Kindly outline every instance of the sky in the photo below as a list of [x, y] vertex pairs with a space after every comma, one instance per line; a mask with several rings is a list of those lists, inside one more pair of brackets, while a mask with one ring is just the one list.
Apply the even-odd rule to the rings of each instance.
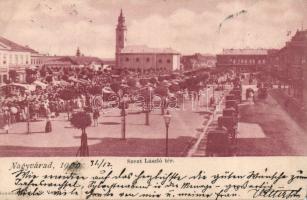
[[0, 35], [17, 43], [28, 46], [42, 53], [48, 53], [52, 55], [74, 55], [78, 46], [84, 55], [105, 58], [114, 58], [115, 46], [115, 28], [121, 7], [126, 18], [127, 32], [127, 45], [146, 45], [159, 48], [170, 47], [184, 54], [203, 53], [220, 54], [224, 48], [281, 48], [298, 29], [307, 28], [307, 0], [301, 0], [181, 0], [0, 0]]

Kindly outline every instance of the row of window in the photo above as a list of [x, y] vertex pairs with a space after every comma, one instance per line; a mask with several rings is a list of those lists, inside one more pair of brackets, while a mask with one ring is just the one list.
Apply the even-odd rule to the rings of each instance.
[[1, 76], [0, 74], [0, 83], [6, 82], [8, 80], [8, 76], [6, 75]]
[[[133, 60], [128, 57], [127, 58], [126, 56], [125, 61], [128, 62], [131, 60]], [[138, 58], [135, 58], [136, 63], [137, 62], [140, 62], [140, 58], [136, 57]], [[163, 63], [163, 60], [162, 59], [158, 59], [159, 64], [160, 63]], [[171, 61], [172, 60], [168, 59], [167, 58], [166, 63], [171, 63]], [[150, 58], [146, 58], [146, 62], [150, 62]], [[123, 61], [123, 58], [121, 58], [121, 61]]]
[[230, 59], [230, 63], [235, 64], [265, 64], [266, 62], [266, 60], [264, 59]]
[[43, 63], [41, 59], [31, 59], [31, 64], [42, 64]]
[[155, 69], [153, 68], [147, 69], [143, 69], [143, 70], [140, 68], [123, 68], [121, 69], [132, 71], [140, 72], [144, 71], [142, 72], [147, 72], [162, 71], [167, 71], [168, 68], [166, 67], [160, 67]]
[[5, 54], [7, 53], [1, 54], [0, 52], [0, 62], [1, 66], [3, 63], [3, 65], [10, 64], [29, 64], [29, 57], [28, 55], [16, 54]]

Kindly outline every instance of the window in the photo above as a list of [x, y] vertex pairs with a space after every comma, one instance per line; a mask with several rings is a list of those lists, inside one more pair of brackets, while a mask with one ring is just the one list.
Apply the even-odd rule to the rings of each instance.
[[15, 64], [18, 64], [18, 55], [15, 55]]
[[157, 61], [160, 63], [162, 63], [162, 60], [160, 59]]
[[167, 63], [170, 63], [171, 62], [170, 59], [167, 59]]
[[129, 62], [129, 58], [127, 56], [126, 58], [126, 62]]
[[147, 58], [146, 61], [149, 62], [150, 60], [150, 58]]
[[6, 54], [3, 54], [3, 64], [6, 64], [7, 62], [6, 58]]
[[9, 64], [12, 64], [12, 55], [10, 53], [9, 58]]
[[3, 75], [3, 82], [6, 82], [8, 80], [7, 75]]
[[139, 58], [136, 58], [136, 62], [139, 62]]

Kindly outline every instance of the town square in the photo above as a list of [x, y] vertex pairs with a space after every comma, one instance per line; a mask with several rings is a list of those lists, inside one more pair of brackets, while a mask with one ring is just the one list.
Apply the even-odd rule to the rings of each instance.
[[[0, 8], [23, 10], [23, 14], [12, 16], [0, 15], [2, 27], [9, 27], [0, 32], [0, 157], [67, 157], [90, 156], [153, 157], [264, 156], [307, 156], [307, 150], [307, 13], [307, 1], [283, 1], [278, 9], [264, 1], [232, 1], [229, 5], [223, 1], [197, 1], [172, 0], [142, 1], [130, 0], [129, 4], [122, 1], [63, 1], [56, 2], [36, 0], [29, 3], [22, 1], [21, 7], [13, 7], [13, 1], [0, 2]], [[131, 162], [146, 162], [142, 159], [131, 159]], [[277, 27], [278, 19], [286, 20]], [[147, 159], [147, 162], [160, 162], [156, 160]], [[290, 7], [293, 12], [285, 12]], [[20, 27], [19, 33], [15, 28]]]

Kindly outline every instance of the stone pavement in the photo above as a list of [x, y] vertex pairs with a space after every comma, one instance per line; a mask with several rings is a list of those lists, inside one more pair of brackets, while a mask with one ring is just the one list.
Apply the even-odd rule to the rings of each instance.
[[253, 123], [239, 122], [238, 125], [238, 132], [237, 137], [238, 139], [243, 138], [266, 138], [266, 136], [264, 132], [259, 124]]
[[[284, 110], [283, 106], [278, 103], [279, 102], [270, 95], [264, 100], [258, 99], [255, 104], [251, 104], [244, 102], [239, 106], [239, 117], [237, 141], [236, 145], [234, 146], [235, 150], [230, 156], [290, 156], [307, 155], [307, 150], [306, 146], [307, 140], [307, 131], [300, 126], [295, 119], [294, 119]], [[206, 151], [206, 133], [200, 140], [197, 148], [192, 156], [207, 156]], [[210, 130], [216, 126], [217, 123], [215, 119], [206, 129]]]

